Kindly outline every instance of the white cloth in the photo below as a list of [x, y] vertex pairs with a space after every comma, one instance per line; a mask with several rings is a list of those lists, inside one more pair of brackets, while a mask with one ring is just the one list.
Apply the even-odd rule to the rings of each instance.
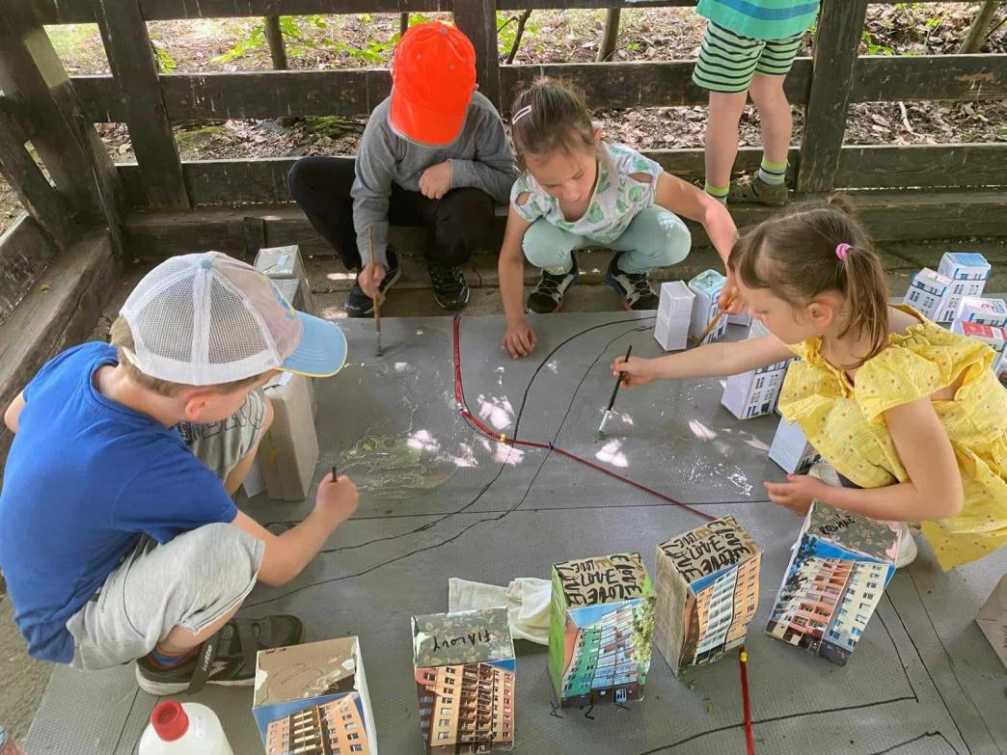
[[507, 608], [510, 627], [513, 639], [524, 639], [547, 646], [550, 615], [551, 586], [550, 581], [536, 578], [519, 578], [511, 581], [507, 588], [450, 577], [449, 582], [449, 612], [453, 612], [485, 608]]

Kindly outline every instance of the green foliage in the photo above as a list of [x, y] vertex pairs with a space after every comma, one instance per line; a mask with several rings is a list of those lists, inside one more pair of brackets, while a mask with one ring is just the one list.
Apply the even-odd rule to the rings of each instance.
[[[397, 32], [386, 42], [372, 40], [365, 47], [356, 47], [343, 41], [326, 36], [319, 41], [312, 40], [305, 35], [305, 31], [311, 27], [322, 30], [329, 29], [329, 23], [324, 15], [316, 14], [303, 16], [280, 16], [279, 25], [289, 54], [303, 54], [307, 49], [322, 50], [343, 54], [371, 65], [380, 63], [385, 53], [394, 48], [401, 35]], [[266, 46], [265, 21], [254, 28], [232, 48], [214, 59], [214, 62], [229, 62]], [[370, 14], [359, 14], [356, 19], [362, 24], [370, 25], [375, 22]], [[420, 23], [428, 19], [421, 14], [410, 14], [410, 24]]]
[[[497, 12], [496, 16], [498, 36], [498, 52], [503, 55], [509, 53], [516, 39], [520, 14], [512, 15], [502, 12]], [[540, 29], [529, 17], [525, 25], [522, 40], [536, 36]]]
[[894, 51], [891, 47], [877, 44], [874, 41], [872, 36], [869, 31], [864, 30], [862, 33], [861, 41], [866, 45], [868, 54], [871, 55], [893, 55]]
[[159, 43], [152, 41], [152, 45], [154, 50], [158, 71], [162, 73], [170, 74], [175, 71], [177, 65], [175, 60]]

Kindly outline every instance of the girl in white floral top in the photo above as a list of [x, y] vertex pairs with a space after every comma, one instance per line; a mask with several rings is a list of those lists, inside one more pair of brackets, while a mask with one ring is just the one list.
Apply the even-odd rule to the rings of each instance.
[[[542, 269], [540, 280], [528, 299], [527, 307], [530, 312], [546, 313], [560, 310], [566, 290], [577, 280], [578, 270], [573, 251], [589, 247], [607, 247], [615, 251], [606, 274], [606, 282], [618, 292], [627, 310], [655, 309], [659, 300], [648, 281], [648, 270], [681, 262], [689, 252], [692, 238], [681, 217], [700, 222], [725, 263], [738, 232], [726, 208], [694, 186], [666, 173], [659, 164], [626, 146], [603, 141], [579, 92], [567, 85], [543, 79], [518, 96], [512, 109], [512, 134], [522, 172], [512, 189], [509, 215], [499, 262], [499, 280], [507, 324], [502, 346], [516, 359], [533, 351], [537, 337], [523, 315], [523, 258]], [[735, 291], [732, 276], [721, 297], [724, 305]], [[742, 303], [738, 300], [731, 309], [741, 310]]]

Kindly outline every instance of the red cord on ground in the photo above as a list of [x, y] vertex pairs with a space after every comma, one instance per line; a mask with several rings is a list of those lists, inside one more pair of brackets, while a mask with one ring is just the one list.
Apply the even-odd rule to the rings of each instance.
[[456, 403], [461, 414], [480, 433], [493, 440], [507, 444], [554, 451], [559, 454], [636, 488], [667, 502], [680, 507], [708, 521], [714, 521], [716, 517], [702, 512], [667, 495], [612, 471], [598, 464], [549, 443], [543, 443], [508, 437], [504, 434], [494, 433], [477, 417], [470, 411], [465, 402], [462, 382], [460, 348], [460, 316], [456, 315], [453, 324], [454, 378]]
[[746, 738], [747, 755], [755, 755], [749, 692], [747, 674], [747, 651], [744, 645], [742, 645], [739, 653], [740, 673], [743, 703], [744, 719], [744, 726]]

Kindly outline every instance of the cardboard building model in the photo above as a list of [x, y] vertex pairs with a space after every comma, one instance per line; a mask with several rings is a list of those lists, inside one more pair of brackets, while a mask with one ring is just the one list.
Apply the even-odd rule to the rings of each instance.
[[639, 553], [626, 553], [608, 556], [567, 561], [553, 566], [549, 646], [549, 671], [560, 707], [580, 707], [610, 702], [620, 704], [643, 698], [646, 677], [650, 667], [654, 620], [654, 590]]
[[950, 295], [952, 283], [951, 279], [929, 268], [924, 268], [915, 274], [905, 295], [904, 302], [914, 308], [929, 320], [937, 321], [938, 315], [946, 309], [946, 304]]
[[781, 418], [768, 453], [769, 458], [789, 474], [803, 474], [821, 457], [807, 439], [800, 427], [797, 423], [789, 424], [785, 419]]
[[428, 753], [446, 755], [511, 751], [515, 735], [515, 662], [513, 644], [505, 607], [419, 616], [412, 619], [415, 682], [417, 687], [421, 733]]
[[[737, 419], [747, 419], [773, 413], [776, 409], [786, 372], [791, 360], [788, 359], [775, 364], [728, 377], [721, 402]], [[752, 322], [747, 339], [755, 339], [768, 335], [768, 331], [762, 323], [756, 320]]]
[[253, 715], [267, 755], [294, 755], [300, 753], [343, 753], [347, 755], [378, 755], [373, 717], [358, 639], [352, 636], [258, 652], [253, 703]]
[[895, 569], [900, 532], [899, 527], [858, 516], [814, 501], [805, 519], [800, 538], [792, 556], [771, 614], [766, 634], [842, 665], [846, 663], [867, 626]]
[[657, 546], [655, 590], [657, 594], [654, 643], [676, 675], [688, 667], [713, 662], [744, 642], [748, 626], [757, 609], [761, 551], [749, 534], [732, 517], [728, 516], [698, 527]]
[[948, 297], [934, 319], [938, 322], [944, 323], [953, 321], [963, 297], [978, 297], [983, 293], [986, 281], [991, 274], [991, 266], [981, 253], [945, 252], [937, 269], [939, 273], [951, 279]]
[[[688, 288], [695, 294], [693, 305], [689, 335], [691, 339], [698, 339], [706, 329], [712, 319], [716, 317], [719, 311], [718, 298], [726, 282], [725, 276], [714, 270], [707, 270], [693, 278], [688, 284]], [[718, 340], [724, 336], [728, 323], [728, 317], [721, 317], [718, 323], [702, 342], [704, 344]]]
[[683, 281], [669, 281], [661, 284], [659, 304], [654, 333], [655, 338], [664, 350], [669, 351], [686, 349], [687, 345], [695, 295]]
[[310, 314], [315, 314], [315, 308], [306, 271], [298, 245], [285, 246], [260, 249], [255, 258], [255, 267], [266, 274], [274, 283], [294, 309]]

